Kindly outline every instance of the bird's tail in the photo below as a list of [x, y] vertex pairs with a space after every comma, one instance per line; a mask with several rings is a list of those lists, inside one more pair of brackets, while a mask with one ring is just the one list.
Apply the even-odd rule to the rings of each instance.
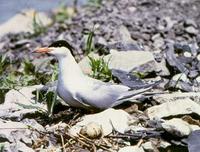
[[137, 90], [133, 90], [126, 92], [121, 95], [120, 96], [115, 103], [112, 104], [111, 107], [114, 107], [121, 104], [126, 101], [133, 100], [140, 98], [145, 95], [143, 93], [153, 88], [151, 87], [153, 86], [146, 88]]

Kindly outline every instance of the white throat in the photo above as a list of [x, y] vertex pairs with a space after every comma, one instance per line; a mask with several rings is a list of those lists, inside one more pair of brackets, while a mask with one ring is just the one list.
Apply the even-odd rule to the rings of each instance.
[[78, 83], [79, 79], [81, 82], [82, 80], [84, 76], [84, 75], [79, 66], [72, 55], [70, 54], [72, 53], [68, 53], [65, 57], [58, 58], [59, 64], [59, 74], [58, 81], [62, 81], [58, 83], [60, 83], [71, 84], [77, 81]]

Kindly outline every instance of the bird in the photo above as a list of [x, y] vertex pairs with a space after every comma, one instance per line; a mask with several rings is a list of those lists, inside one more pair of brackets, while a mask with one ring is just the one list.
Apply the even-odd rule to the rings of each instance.
[[63, 40], [57, 40], [47, 47], [42, 47], [33, 51], [39, 53], [47, 53], [56, 57], [58, 61], [58, 81], [56, 91], [59, 97], [66, 103], [70, 106], [80, 108], [91, 109], [91, 108], [103, 110], [117, 106], [128, 100], [137, 98], [135, 97], [145, 91], [150, 89], [150, 87], [145, 89], [139, 90], [133, 90], [127, 86], [120, 84], [105, 82], [96, 79], [84, 74], [72, 54], [75, 49], [67, 41]]

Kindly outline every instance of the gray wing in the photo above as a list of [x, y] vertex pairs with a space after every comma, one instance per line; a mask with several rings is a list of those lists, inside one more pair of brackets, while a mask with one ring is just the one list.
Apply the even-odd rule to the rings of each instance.
[[96, 108], [103, 109], [109, 108], [112, 104], [114, 104], [121, 95], [122, 94], [129, 91], [130, 88], [126, 86], [113, 84], [107, 83], [94, 79], [88, 77], [86, 82], [84, 88], [80, 88], [79, 91], [76, 92], [76, 100], [80, 100], [79, 101]]

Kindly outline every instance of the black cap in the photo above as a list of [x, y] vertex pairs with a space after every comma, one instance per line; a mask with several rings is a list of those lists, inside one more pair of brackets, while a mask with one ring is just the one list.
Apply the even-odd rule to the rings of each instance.
[[71, 51], [75, 50], [74, 49], [74, 47], [70, 45], [67, 41], [63, 40], [59, 40], [52, 43], [52, 44], [47, 47], [65, 47], [69, 49]]

